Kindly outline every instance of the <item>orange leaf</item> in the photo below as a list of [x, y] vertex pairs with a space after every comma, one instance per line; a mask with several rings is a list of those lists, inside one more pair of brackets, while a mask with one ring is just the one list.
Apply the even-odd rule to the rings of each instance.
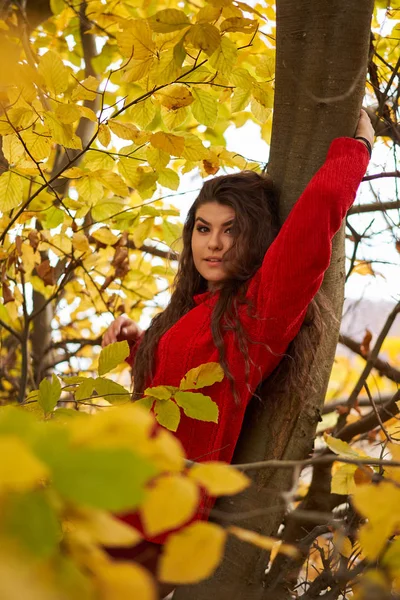
[[370, 351], [370, 343], [372, 339], [372, 334], [370, 330], [366, 329], [366, 331], [363, 339], [360, 345], [360, 347], [361, 353], [363, 357], [367, 357]]

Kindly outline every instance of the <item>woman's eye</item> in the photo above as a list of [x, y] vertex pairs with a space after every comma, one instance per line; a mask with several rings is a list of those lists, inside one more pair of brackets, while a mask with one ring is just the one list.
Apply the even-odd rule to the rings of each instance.
[[198, 226], [197, 229], [200, 233], [204, 233], [208, 232], [208, 227], [204, 226]]

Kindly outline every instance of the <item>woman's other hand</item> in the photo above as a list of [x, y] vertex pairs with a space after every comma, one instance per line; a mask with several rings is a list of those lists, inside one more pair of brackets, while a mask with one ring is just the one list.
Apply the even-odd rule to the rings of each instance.
[[[364, 109], [361, 109], [360, 114], [359, 120], [357, 125], [356, 132], [354, 137], [360, 136], [366, 138], [370, 143], [372, 148], [374, 141], [374, 136], [375, 132], [370, 119], [367, 113]], [[362, 140], [358, 140], [363, 144]]]
[[113, 321], [104, 334], [102, 341], [102, 348], [114, 342], [127, 340], [131, 344], [137, 341], [142, 332], [142, 331], [137, 324], [126, 316], [122, 315]]

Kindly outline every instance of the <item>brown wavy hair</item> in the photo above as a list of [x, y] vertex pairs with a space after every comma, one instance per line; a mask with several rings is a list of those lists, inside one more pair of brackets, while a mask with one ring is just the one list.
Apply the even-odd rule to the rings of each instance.
[[[224, 342], [224, 331], [235, 329], [239, 347], [243, 355], [247, 376], [249, 372], [248, 346], [251, 342], [239, 319], [238, 304], [245, 302], [251, 307], [245, 297], [248, 283], [261, 265], [266, 252], [277, 235], [280, 228], [277, 192], [270, 176], [258, 174], [250, 170], [238, 173], [215, 177], [205, 182], [197, 198], [189, 210], [183, 230], [183, 247], [170, 301], [165, 310], [154, 317], [143, 338], [133, 366], [134, 384], [134, 397], [138, 399], [143, 393], [147, 378], [153, 376], [155, 350], [161, 336], [182, 317], [196, 305], [192, 296], [207, 291], [207, 282], [195, 268], [191, 246], [191, 241], [197, 209], [205, 203], [214, 202], [231, 207], [235, 210], [234, 243], [224, 257], [229, 266], [228, 278], [223, 282], [218, 299], [213, 309], [211, 320], [212, 337], [218, 350], [220, 363], [230, 383], [236, 402], [238, 402], [234, 381], [226, 360]], [[315, 298], [311, 303], [301, 330], [291, 344], [271, 378], [275, 388], [284, 391], [295, 386], [297, 390], [306, 389], [310, 363], [322, 333], [323, 323], [319, 303]]]

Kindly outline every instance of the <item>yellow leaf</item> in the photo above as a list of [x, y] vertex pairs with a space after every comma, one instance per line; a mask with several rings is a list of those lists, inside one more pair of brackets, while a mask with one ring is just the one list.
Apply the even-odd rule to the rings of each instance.
[[57, 95], [65, 92], [68, 87], [69, 72], [67, 67], [65, 66], [58, 53], [50, 50], [40, 58], [38, 70], [44, 79], [46, 86], [50, 93]]
[[272, 111], [271, 111], [266, 121], [262, 124], [261, 129], [262, 138], [270, 145], [272, 132], [273, 112]]
[[156, 400], [154, 410], [154, 412], [156, 419], [160, 425], [169, 430], [174, 432], [177, 430], [180, 420], [181, 416], [179, 408], [175, 402], [171, 400]]
[[251, 111], [257, 120], [261, 122], [262, 123], [264, 122], [269, 118], [272, 111], [270, 108], [266, 108], [261, 104], [254, 98], [252, 98], [251, 103]]
[[130, 120], [138, 125], [143, 128], [147, 127], [155, 117], [157, 110], [155, 106], [150, 98], [139, 102], [131, 107], [128, 112]]
[[257, 65], [255, 71], [258, 76], [264, 80], [271, 80], [274, 78], [275, 70], [275, 50], [271, 49], [265, 49], [262, 55], [258, 57]]
[[357, 465], [347, 464], [342, 464], [335, 469], [333, 474], [331, 484], [331, 492], [345, 495], [354, 493], [356, 489], [356, 485], [354, 479], [354, 474], [357, 468]]
[[99, 364], [98, 371], [100, 376], [104, 375], [116, 367], [124, 361], [129, 355], [130, 351], [128, 343], [125, 339], [124, 341], [116, 342], [110, 344], [102, 349], [99, 356]]
[[7, 171], [0, 176], [0, 211], [4, 213], [9, 211], [17, 206], [21, 203], [23, 194], [23, 187], [22, 178], [18, 175], [10, 171]]
[[0, 456], [4, 458], [0, 462], [0, 492], [11, 491], [24, 492], [33, 489], [41, 484], [48, 477], [48, 470], [45, 464], [40, 461], [20, 439], [14, 436], [5, 436], [0, 439]]
[[341, 456], [345, 456], [351, 458], [360, 458], [361, 456], [365, 457], [366, 454], [351, 447], [348, 443], [324, 433], [324, 438], [325, 442], [330, 449], [336, 454]]
[[359, 260], [358, 262], [358, 260], [354, 262], [352, 273], [356, 273], [360, 275], [370, 275], [375, 276], [376, 274], [374, 270], [372, 268], [371, 262], [367, 261]]
[[152, 600], [156, 600], [158, 597], [153, 579], [147, 570], [139, 564], [132, 562], [108, 562], [98, 561], [95, 577], [97, 579], [101, 600], [125, 600], [129, 599]]
[[75, 182], [75, 187], [81, 199], [84, 200], [87, 205], [92, 206], [96, 204], [104, 195], [104, 187], [95, 175], [90, 175], [82, 177]]
[[212, 128], [215, 124], [218, 116], [218, 105], [215, 97], [213, 97], [210, 93], [198, 88], [192, 87], [192, 93], [195, 100], [191, 108], [194, 117], [201, 123]]
[[169, 110], [164, 107], [161, 107], [161, 115], [164, 122], [166, 126], [169, 130], [173, 130], [183, 124], [187, 118], [189, 114], [189, 110], [186, 106], [176, 110]]
[[169, 154], [159, 149], [155, 148], [149, 145], [146, 150], [146, 158], [149, 164], [155, 169], [159, 169], [165, 167], [169, 162], [170, 158]]
[[210, 576], [219, 564], [223, 555], [226, 538], [226, 532], [216, 524], [204, 522], [196, 522], [180, 532], [171, 535], [166, 541], [159, 565], [158, 577], [162, 582], [177, 583], [195, 583]]
[[145, 59], [137, 60], [132, 60], [129, 64], [124, 71], [123, 77], [123, 81], [128, 83], [132, 82], [139, 81], [148, 75], [152, 70], [156, 60], [155, 56], [151, 55]]
[[31, 130], [25, 131], [20, 133], [20, 134], [25, 144], [28, 149], [34, 160], [39, 161], [46, 159], [49, 155], [51, 150], [51, 146], [49, 138], [45, 136]]
[[208, 149], [204, 147], [201, 140], [196, 136], [192, 134], [186, 134], [184, 138], [184, 142], [185, 146], [182, 155], [182, 157], [189, 161], [197, 161], [207, 159], [209, 153]]
[[72, 244], [75, 250], [79, 251], [80, 252], [89, 252], [91, 251], [90, 246], [88, 240], [86, 236], [83, 232], [77, 232], [73, 234], [72, 239]]
[[167, 221], [163, 221], [162, 226], [162, 241], [164, 242], [171, 248], [175, 247], [177, 240], [181, 238], [182, 234], [182, 226], [178, 224]]
[[212, 22], [217, 21], [222, 11], [222, 8], [217, 6], [213, 6], [209, 4], [199, 10], [196, 16], [196, 20], [198, 23], [205, 22]]
[[218, 406], [210, 397], [200, 393], [177, 391], [174, 395], [174, 399], [179, 406], [184, 410], [185, 415], [191, 418], [205, 421], [218, 422], [219, 411]]
[[216, 70], [229, 79], [230, 73], [234, 66], [236, 62], [237, 58], [237, 49], [235, 44], [227, 37], [223, 37], [219, 46], [214, 53], [210, 56], [209, 63]]
[[180, 84], [172, 84], [161, 90], [154, 95], [159, 100], [161, 105], [164, 106], [169, 110], [176, 110], [179, 108], [190, 105], [193, 101], [193, 97], [188, 86]]
[[183, 137], [167, 133], [161, 132], [157, 132], [151, 136], [150, 141], [151, 145], [155, 148], [157, 148], [166, 152], [170, 155], [177, 156], [181, 156], [184, 150], [185, 145], [185, 141]]
[[166, 33], [176, 31], [186, 27], [190, 25], [190, 21], [184, 12], [176, 9], [165, 9], [160, 11], [159, 11], [149, 18], [149, 23], [152, 30], [158, 33]]
[[3, 143], [2, 148], [4, 156], [8, 162], [10, 166], [17, 164], [20, 159], [24, 156], [25, 151], [23, 146], [21, 142], [18, 138], [16, 134], [11, 135], [3, 136]]
[[299, 554], [298, 550], [295, 547], [288, 544], [282, 543], [278, 539], [258, 534], [252, 531], [243, 529], [235, 526], [229, 526], [228, 532], [234, 535], [241, 540], [252, 544], [267, 550], [271, 550], [278, 546], [277, 551], [293, 558], [298, 558]]
[[157, 387], [146, 388], [144, 392], [145, 397], [146, 396], [151, 396], [158, 399], [163, 400], [168, 400], [176, 389], [172, 387], [168, 386], [155, 386]]
[[200, 495], [198, 487], [194, 482], [179, 474], [161, 476], [156, 479], [146, 493], [146, 498], [141, 507], [140, 511], [145, 529], [148, 535], [153, 536], [174, 529], [190, 520], [194, 515], [198, 506]]
[[101, 144], [106, 148], [107, 148], [111, 141], [111, 136], [109, 127], [103, 123], [99, 125], [98, 138]]
[[260, 105], [268, 109], [272, 109], [274, 100], [274, 91], [272, 85], [267, 82], [265, 83], [255, 83], [253, 86], [252, 92], [255, 99]]
[[79, 110], [81, 117], [85, 118], [93, 122], [98, 123], [98, 118], [93, 110], [86, 106], [76, 105], [76, 108]]
[[111, 171], [103, 170], [98, 170], [97, 174], [101, 183], [115, 194], [116, 196], [127, 197], [129, 193], [129, 190], [126, 184], [123, 180], [120, 175]]
[[222, 22], [220, 26], [220, 30], [224, 32], [235, 32], [252, 33], [258, 26], [258, 22], [254, 20], [249, 19], [240, 17], [231, 17], [226, 19]]
[[56, 109], [55, 111], [55, 115], [59, 121], [65, 124], [71, 124], [80, 119], [81, 114], [77, 106], [72, 104], [68, 104], [57, 103]]
[[97, 95], [97, 91], [99, 84], [98, 80], [94, 76], [89, 76], [89, 77], [78, 83], [76, 87], [72, 93], [72, 101], [85, 100], [94, 101]]
[[144, 242], [149, 236], [153, 228], [154, 222], [154, 218], [147, 218], [140, 222], [140, 224], [133, 230], [132, 234], [132, 238], [134, 242], [136, 248], [140, 248]]
[[158, 85], [161, 84], [167, 84], [171, 83], [175, 80], [181, 75], [182, 71], [182, 66], [178, 60], [173, 48], [169, 48], [169, 49], [163, 52], [159, 56], [159, 60], [157, 68], [153, 71], [152, 76], [153, 81]]
[[67, 148], [82, 150], [82, 144], [80, 138], [73, 132], [73, 128], [71, 124], [66, 124], [62, 123], [56, 118], [54, 114], [50, 112], [45, 112], [45, 122], [49, 129], [54, 141], [58, 144]]
[[251, 483], [248, 477], [230, 465], [219, 462], [209, 462], [205, 463], [193, 465], [189, 471], [189, 477], [192, 478], [205, 488], [208, 494], [212, 496], [230, 495], [239, 493], [248, 487]]
[[212, 385], [223, 380], [224, 376], [224, 372], [220, 364], [216, 362], [209, 362], [201, 365], [188, 371], [180, 383], [180, 389], [182, 390], [197, 389]]
[[215, 26], [205, 22], [206, 23], [198, 23], [192, 26], [186, 37], [187, 41], [191, 43], [194, 47], [202, 50], [209, 56], [213, 54], [222, 43], [220, 31]]
[[162, 186], [173, 190], [177, 190], [179, 186], [180, 180], [179, 176], [174, 170], [167, 168], [162, 168], [164, 169], [159, 169], [158, 174], [158, 181]]
[[113, 245], [117, 243], [119, 238], [114, 234], [106, 227], [101, 227], [92, 233], [92, 237], [104, 244], [109, 245]]
[[83, 531], [92, 538], [94, 542], [109, 547], [130, 547], [135, 545], [141, 541], [142, 537], [136, 530], [106, 511], [92, 508], [90, 510], [79, 507], [79, 512], [70, 519], [68, 519], [68, 524], [82, 532]]
[[234, 92], [231, 98], [231, 109], [233, 113], [242, 110], [246, 108], [249, 102], [250, 98], [250, 90], [241, 88], [237, 88]]
[[359, 540], [364, 552], [370, 560], [375, 560], [383, 549], [389, 537], [400, 526], [400, 516], [398, 510], [400, 503], [400, 489], [391, 483], [383, 481], [378, 485], [362, 485], [357, 487], [353, 496], [352, 501], [357, 511], [369, 521], [362, 526], [359, 532]]
[[185, 457], [183, 448], [179, 440], [166, 429], [160, 428], [156, 437], [152, 439], [151, 447], [149, 446], [148, 456], [160, 470], [171, 472], [180, 472], [184, 467], [184, 463]]
[[79, 167], [70, 167], [70, 168], [64, 171], [63, 173], [63, 177], [65, 177], [73, 179], [79, 178], [85, 175], [86, 173], [84, 170]]
[[123, 56], [129, 59], [133, 58], [139, 61], [145, 61], [151, 54], [155, 53], [156, 47], [154, 42], [152, 39], [152, 32], [146, 19], [138, 19], [136, 20], [125, 21], [123, 30], [117, 33], [117, 40], [118, 46]]
[[141, 133], [138, 128], [134, 125], [130, 123], [120, 122], [114, 120], [110, 120], [108, 124], [112, 132], [120, 138], [127, 140], [136, 141]]

